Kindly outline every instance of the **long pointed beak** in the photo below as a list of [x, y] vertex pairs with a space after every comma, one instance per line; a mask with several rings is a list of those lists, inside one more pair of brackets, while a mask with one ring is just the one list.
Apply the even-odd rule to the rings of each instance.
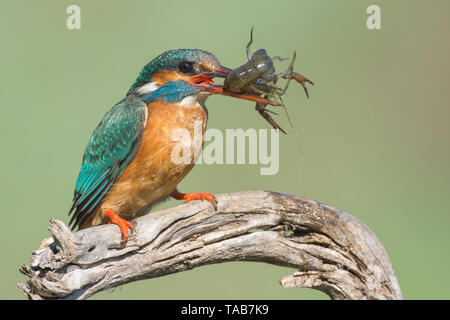
[[261, 103], [263, 104], [267, 104], [275, 106], [280, 106], [283, 105], [277, 102], [266, 99], [248, 94], [241, 93], [237, 93], [226, 91], [223, 86], [214, 84], [203, 85], [204, 90], [210, 92], [214, 94], [218, 94], [237, 98]]
[[281, 106], [282, 104], [266, 99], [248, 94], [242, 93], [237, 93], [226, 91], [222, 85], [215, 84], [212, 79], [215, 78], [225, 78], [232, 69], [223, 66], [219, 66], [221, 67], [213, 72], [207, 72], [196, 75], [189, 78], [189, 82], [193, 85], [202, 87], [203, 91], [209, 92], [213, 94], [217, 94], [234, 97], [240, 99], [252, 101], [275, 106]]

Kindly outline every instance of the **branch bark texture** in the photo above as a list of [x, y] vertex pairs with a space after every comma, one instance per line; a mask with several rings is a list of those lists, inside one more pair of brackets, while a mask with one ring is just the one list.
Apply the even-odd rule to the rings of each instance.
[[18, 281], [18, 286], [29, 299], [85, 299], [98, 292], [134, 281], [162, 276], [204, 265], [230, 261], [257, 261], [295, 268], [296, 271], [280, 280], [281, 286], [313, 288], [323, 291], [333, 299], [402, 299], [402, 294], [388, 255], [375, 235], [361, 222], [345, 212], [299, 196], [267, 191], [249, 191], [217, 195], [218, 205], [217, 213], [207, 201], [195, 201], [172, 208], [148, 214], [133, 221], [135, 230], [124, 248], [120, 247], [121, 233], [116, 225], [104, 225], [72, 233], [63, 222], [52, 219], [50, 229], [53, 240], [50, 245], [32, 252], [31, 264], [19, 270], [30, 278], [26, 284]]

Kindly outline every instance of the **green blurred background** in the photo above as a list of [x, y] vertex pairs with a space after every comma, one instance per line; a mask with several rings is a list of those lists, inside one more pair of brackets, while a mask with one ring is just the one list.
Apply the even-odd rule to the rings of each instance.
[[[68, 222], [67, 211], [70, 206], [83, 151], [92, 131], [107, 110], [123, 97], [143, 65], [165, 50], [179, 48], [199, 48], [213, 52], [225, 66], [235, 67], [244, 62], [250, 27], [255, 26], [253, 49], [264, 48], [272, 55], [288, 56], [297, 51], [296, 70], [313, 80], [317, 85], [310, 90], [311, 99], [307, 100], [300, 86], [292, 84], [285, 97], [288, 110], [300, 134], [302, 153], [298, 151], [294, 134], [283, 114], [277, 118], [290, 135], [280, 137], [280, 170], [275, 176], [260, 176], [258, 165], [198, 165], [181, 184], [181, 191], [233, 192], [254, 189], [274, 190], [303, 195], [346, 211], [362, 220], [378, 235], [390, 256], [405, 298], [450, 299], [450, 148], [449, 57], [450, 1], [379, 1], [375, 0], [321, 1], [116, 1], [2, 1], [0, 10], [1, 60], [1, 120], [0, 133], [2, 150], [0, 191], [2, 208], [0, 282], [0, 299], [24, 299], [14, 282], [25, 279], [17, 269], [29, 261], [30, 254], [49, 233], [47, 229], [51, 217]], [[277, 281], [293, 270], [260, 263], [235, 262], [207, 266], [161, 278], [137, 282], [95, 295], [94, 299], [326, 299], [325, 294], [310, 289], [283, 289]], [[254, 110], [253, 103], [214, 95], [207, 102], [210, 115], [209, 128], [270, 128]], [[371, 3], [381, 6], [382, 30], [368, 30], [366, 9]], [[71, 3], [81, 6], [81, 30], [68, 30], [66, 9]], [[158, 207], [174, 206], [178, 202], [171, 200]], [[286, 67], [286, 62], [276, 64], [280, 70]]]

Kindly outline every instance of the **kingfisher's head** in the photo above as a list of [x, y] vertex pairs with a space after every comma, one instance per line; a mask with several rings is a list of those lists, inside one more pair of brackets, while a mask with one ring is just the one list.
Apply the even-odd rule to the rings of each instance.
[[223, 90], [223, 86], [215, 84], [212, 79], [217, 77], [224, 78], [232, 70], [223, 66], [213, 54], [206, 51], [195, 49], [179, 49], [167, 51], [157, 57], [145, 66], [127, 93], [127, 95], [139, 96], [147, 102], [151, 101], [158, 100], [168, 103], [172, 103], [181, 101], [185, 98], [190, 97], [201, 103], [211, 94], [217, 94], [230, 95], [244, 99], [258, 101], [262, 99], [260, 97], [255, 100], [247, 95], [231, 94]]

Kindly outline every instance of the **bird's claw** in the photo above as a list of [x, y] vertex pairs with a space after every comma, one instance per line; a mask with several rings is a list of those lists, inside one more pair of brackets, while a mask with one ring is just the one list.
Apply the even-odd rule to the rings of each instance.
[[218, 210], [217, 203], [217, 199], [214, 194], [210, 193], [203, 193], [200, 192], [196, 193], [186, 193], [184, 196], [185, 202], [183, 203], [186, 203], [193, 200], [206, 200], [210, 202], [216, 211]]
[[123, 247], [127, 241], [129, 237], [129, 233], [128, 229], [130, 229], [131, 233], [135, 230], [135, 229], [130, 222], [122, 218], [115, 213], [110, 209], [106, 209], [108, 210], [105, 210], [105, 215], [110, 219], [109, 223], [116, 224], [120, 228], [122, 236], [121, 245], [121, 247]]

